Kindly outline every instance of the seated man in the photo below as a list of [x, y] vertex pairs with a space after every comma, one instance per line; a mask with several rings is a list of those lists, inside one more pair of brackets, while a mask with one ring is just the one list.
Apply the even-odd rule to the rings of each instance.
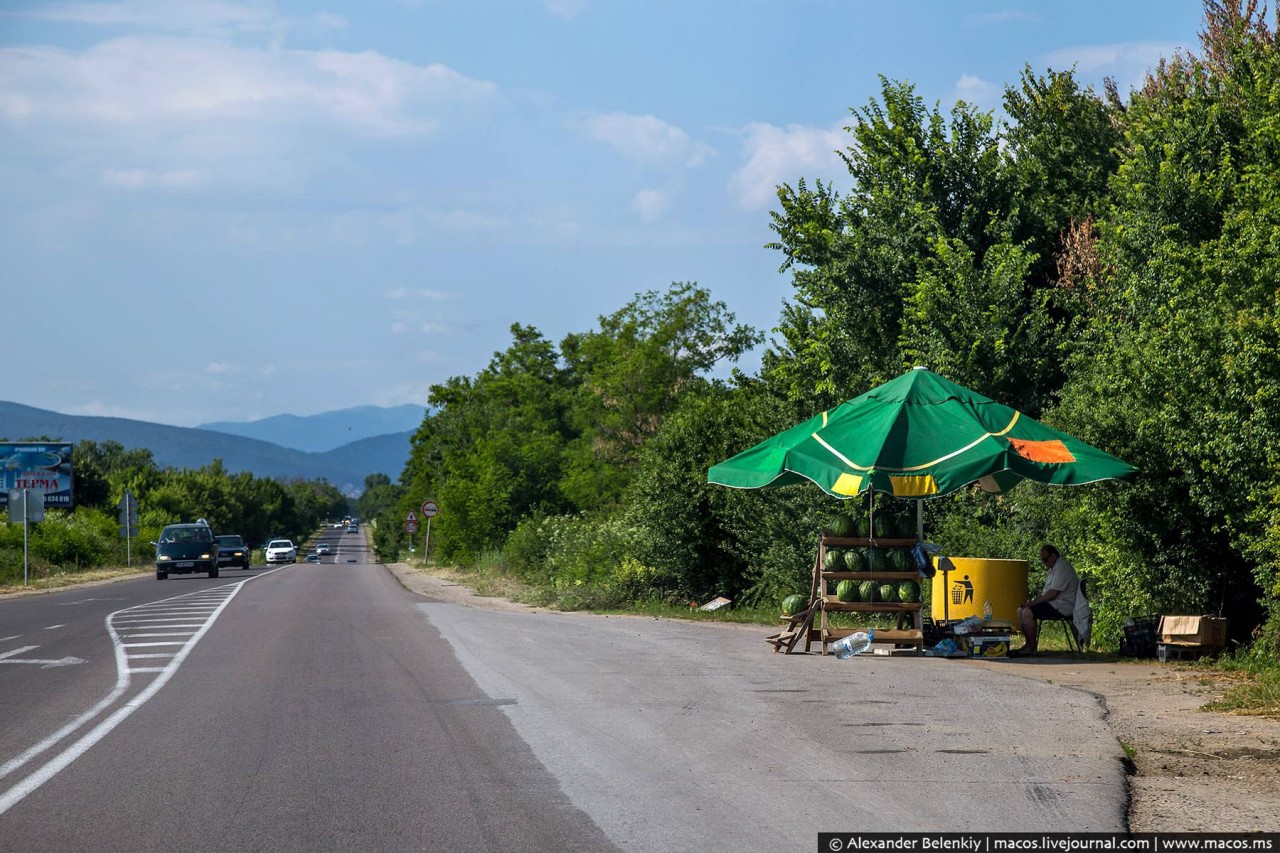
[[1032, 656], [1038, 653], [1038, 621], [1045, 619], [1062, 619], [1071, 620], [1075, 605], [1079, 582], [1075, 569], [1059, 552], [1053, 545], [1045, 544], [1040, 548], [1040, 559], [1049, 568], [1042, 593], [1023, 604], [1017, 611], [1017, 620], [1025, 639], [1024, 647], [1010, 651], [1010, 657]]

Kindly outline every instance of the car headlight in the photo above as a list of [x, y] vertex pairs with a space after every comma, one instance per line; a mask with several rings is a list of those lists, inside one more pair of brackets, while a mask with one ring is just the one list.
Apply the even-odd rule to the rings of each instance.
[[201, 559], [205, 560], [210, 559], [211, 555], [208, 553], [203, 553], [200, 558]]
[[157, 559], [159, 560], [157, 561], [167, 561], [172, 560], [170, 559], [172, 558], [167, 555], [159, 555]]

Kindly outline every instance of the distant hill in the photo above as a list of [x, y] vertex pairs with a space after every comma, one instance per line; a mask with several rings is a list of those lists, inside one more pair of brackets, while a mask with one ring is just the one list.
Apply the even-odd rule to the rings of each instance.
[[421, 425], [426, 410], [422, 406], [407, 404], [395, 407], [362, 406], [304, 416], [284, 414], [248, 422], [217, 422], [202, 424], [196, 427], [265, 441], [310, 453], [323, 453], [364, 439], [414, 431]]
[[177, 427], [121, 418], [67, 415], [0, 400], [0, 439], [12, 441], [41, 436], [73, 443], [83, 440], [116, 441], [128, 449], [147, 448], [161, 467], [200, 468], [219, 458], [230, 472], [248, 471], [258, 477], [323, 479], [353, 496], [362, 492], [366, 475], [381, 472], [396, 480], [408, 458], [412, 431], [366, 438], [322, 453], [308, 453], [266, 441], [205, 429]]

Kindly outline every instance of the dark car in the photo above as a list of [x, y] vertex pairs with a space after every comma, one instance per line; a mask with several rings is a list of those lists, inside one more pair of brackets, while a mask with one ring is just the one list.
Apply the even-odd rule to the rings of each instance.
[[169, 574], [206, 572], [210, 578], [218, 578], [219, 556], [218, 545], [207, 522], [168, 525], [164, 528], [158, 542], [153, 543], [156, 547], [156, 579], [165, 580]]
[[239, 567], [248, 570], [250, 566], [250, 549], [240, 535], [227, 534], [215, 536], [218, 547], [218, 560], [219, 566]]

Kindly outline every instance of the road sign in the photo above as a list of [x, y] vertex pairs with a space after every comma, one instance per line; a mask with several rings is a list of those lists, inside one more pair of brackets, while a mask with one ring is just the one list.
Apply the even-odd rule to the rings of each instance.
[[434, 501], [428, 500], [422, 504], [421, 508], [422, 516], [429, 519], [432, 518], [438, 514], [439, 510], [438, 504]]
[[406, 516], [404, 522], [405, 531], [412, 535], [418, 531], [418, 521], [414, 511], [409, 511]]
[[124, 527], [135, 528], [138, 524], [137, 501], [127, 489], [117, 506], [120, 511], [119, 522]]
[[45, 490], [34, 488], [11, 489], [8, 493], [9, 521], [17, 523], [44, 521], [45, 497]]

